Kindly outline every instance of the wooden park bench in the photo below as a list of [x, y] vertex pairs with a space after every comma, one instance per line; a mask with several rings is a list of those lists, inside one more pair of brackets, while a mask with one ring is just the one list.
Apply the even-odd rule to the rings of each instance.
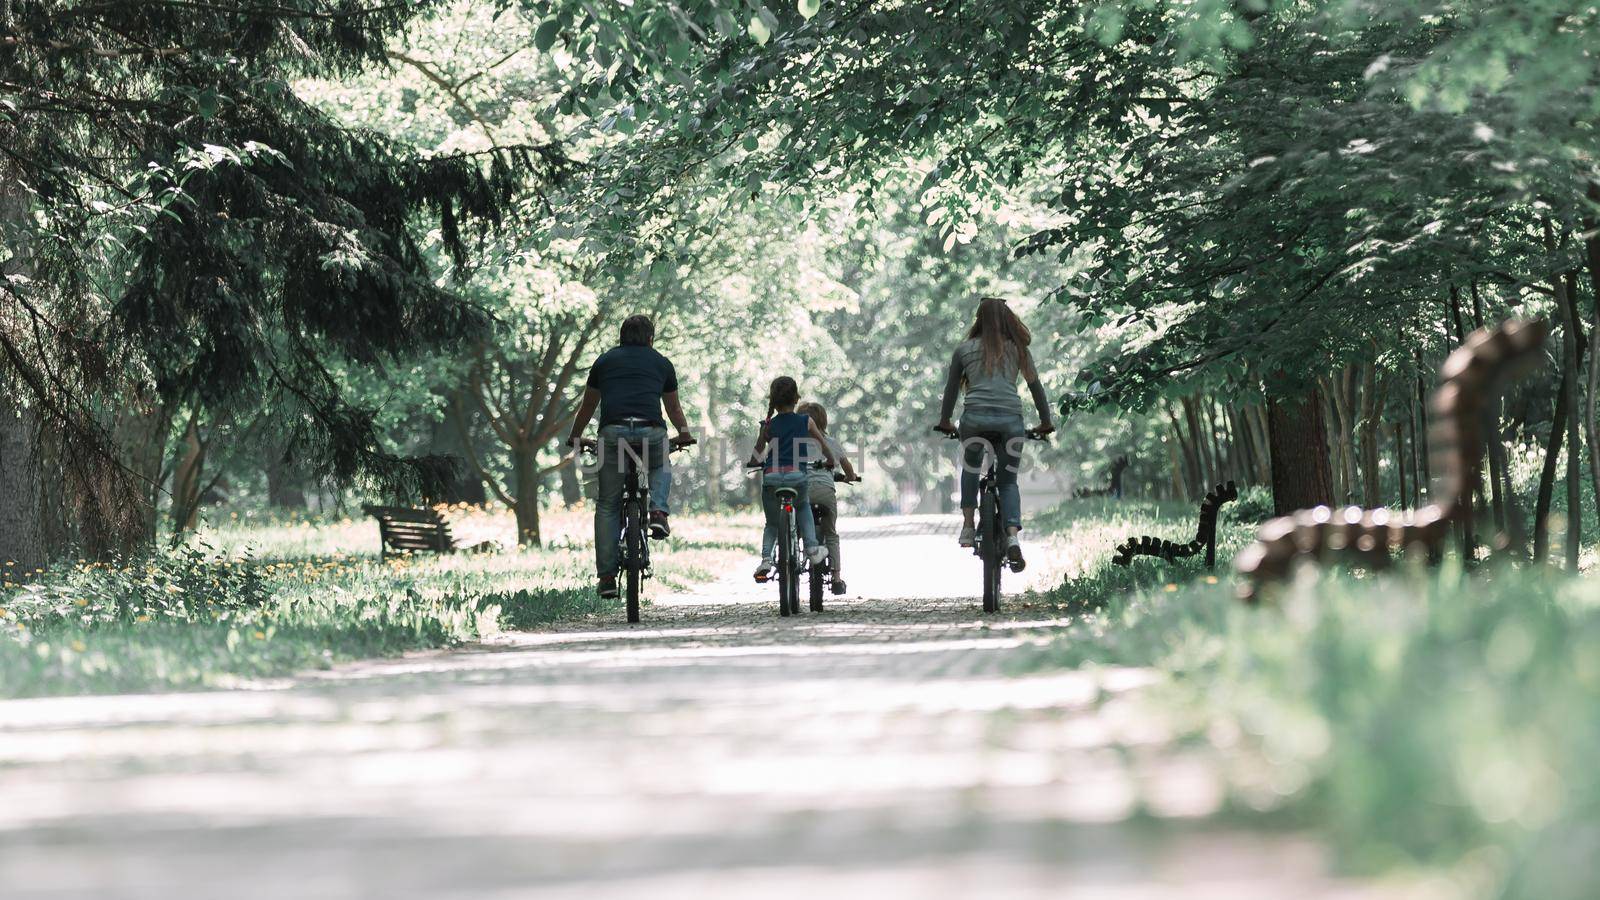
[[452, 553], [459, 548], [443, 515], [436, 510], [372, 505], [363, 505], [363, 511], [379, 522], [383, 559], [393, 555], [421, 552]]
[[1199, 554], [1203, 551], [1207, 570], [1215, 566], [1216, 530], [1221, 505], [1238, 499], [1238, 490], [1234, 481], [1217, 484], [1201, 503], [1196, 538], [1185, 544], [1150, 536], [1132, 537], [1116, 548], [1111, 562], [1120, 566], [1130, 566], [1135, 556], [1150, 556], [1159, 558], [1169, 563]]

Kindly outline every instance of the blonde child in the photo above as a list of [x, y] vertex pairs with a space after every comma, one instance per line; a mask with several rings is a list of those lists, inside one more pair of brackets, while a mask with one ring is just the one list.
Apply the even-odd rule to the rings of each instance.
[[[837, 499], [833, 469], [812, 468], [808, 471], [809, 483], [809, 501], [815, 512], [817, 536], [826, 547], [832, 573], [832, 592], [837, 595], [846, 594], [847, 588], [842, 576], [839, 535], [837, 529]], [[827, 447], [834, 459], [838, 460], [845, 480], [854, 482], [858, 477], [841, 444], [828, 434], [828, 418], [826, 409], [819, 403], [807, 402], [799, 405], [796, 411], [809, 417], [821, 436], [822, 445]]]

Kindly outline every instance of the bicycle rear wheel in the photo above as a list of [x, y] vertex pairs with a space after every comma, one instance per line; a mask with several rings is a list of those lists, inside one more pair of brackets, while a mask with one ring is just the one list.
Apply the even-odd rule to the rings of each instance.
[[983, 610], [987, 613], [999, 612], [1002, 574], [1004, 566], [1004, 529], [1000, 519], [997, 494], [987, 493], [980, 510], [983, 520], [980, 524], [981, 532], [984, 587], [983, 592]]
[[625, 555], [623, 565], [626, 575], [626, 610], [628, 623], [638, 623], [640, 619], [640, 597], [641, 573], [643, 566], [643, 518], [637, 501], [629, 501], [624, 508], [624, 529]]
[[795, 576], [796, 561], [794, 555], [793, 517], [787, 514], [782, 517], [778, 548], [778, 568], [780, 615], [786, 617], [790, 615], [794, 606]]

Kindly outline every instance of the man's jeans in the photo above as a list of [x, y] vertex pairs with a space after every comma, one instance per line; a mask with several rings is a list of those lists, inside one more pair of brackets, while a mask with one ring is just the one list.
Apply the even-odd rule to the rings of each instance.
[[985, 458], [992, 452], [997, 456], [997, 480], [1003, 525], [1007, 527], [1021, 527], [1021, 509], [1018, 472], [1022, 447], [1025, 440], [1025, 426], [1021, 415], [986, 415], [971, 413], [962, 416], [959, 429], [963, 452], [962, 468], [960, 478], [961, 508], [974, 509], [978, 506], [979, 483]]
[[621, 524], [621, 498], [628, 468], [642, 464], [648, 469], [649, 506], [652, 511], [667, 512], [672, 476], [668, 460], [669, 450], [666, 428], [653, 426], [635, 427], [614, 424], [602, 427], [599, 432], [598, 471], [598, 492], [594, 517], [597, 573], [603, 577], [616, 575], [619, 567], [619, 540]]
[[762, 501], [765, 517], [765, 524], [763, 532], [762, 559], [773, 560], [782, 510], [776, 493], [779, 488], [789, 488], [796, 491], [795, 507], [796, 518], [804, 546], [808, 550], [818, 545], [813, 516], [809, 499], [809, 476], [803, 471], [763, 474]]

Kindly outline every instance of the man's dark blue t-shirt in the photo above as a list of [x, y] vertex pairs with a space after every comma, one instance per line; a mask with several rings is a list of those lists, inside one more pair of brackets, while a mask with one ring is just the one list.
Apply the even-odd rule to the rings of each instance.
[[621, 345], [602, 354], [592, 366], [586, 384], [601, 394], [599, 426], [621, 423], [626, 418], [637, 418], [665, 427], [662, 415], [661, 395], [679, 390], [676, 375], [672, 363], [651, 347], [640, 345]]

